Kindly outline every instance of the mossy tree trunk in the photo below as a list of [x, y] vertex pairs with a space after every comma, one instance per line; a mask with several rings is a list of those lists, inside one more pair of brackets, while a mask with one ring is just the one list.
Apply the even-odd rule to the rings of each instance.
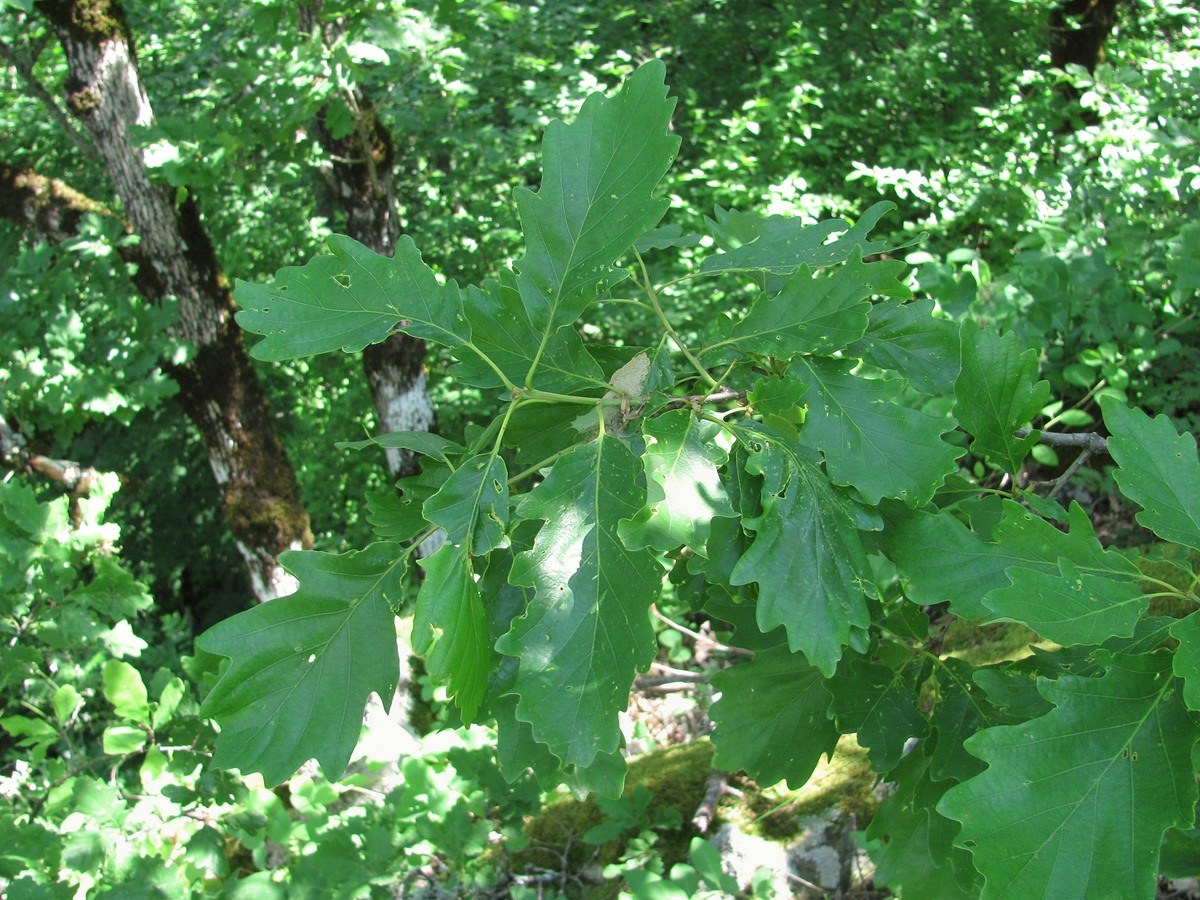
[[[401, 228], [393, 176], [394, 142], [365, 90], [358, 84], [344, 91], [341, 98], [353, 115], [353, 128], [346, 134], [335, 137], [327, 123], [328, 104], [317, 115], [316, 134], [330, 161], [321, 171], [334, 201], [344, 215], [346, 234], [380, 254], [393, 257]], [[434, 424], [434, 410], [427, 389], [424, 363], [426, 351], [424, 342], [397, 332], [381, 343], [370, 345], [363, 350], [363, 364], [382, 431], [428, 431]], [[299, 5], [300, 28], [329, 45], [335, 43], [345, 31], [342, 21], [325, 18], [322, 0], [310, 0]], [[386, 451], [390, 472], [395, 476], [414, 475], [420, 466], [415, 453], [391, 449]]]
[[152, 302], [177, 301], [179, 318], [174, 331], [195, 350], [189, 362], [167, 368], [179, 384], [182, 406], [200, 432], [223, 499], [223, 513], [247, 567], [255, 596], [266, 601], [295, 589], [295, 581], [276, 561], [280, 552], [312, 545], [307, 514], [300, 501], [295, 475], [275, 431], [264, 393], [235, 322], [232, 296], [194, 202], [177, 205], [173, 188], [152, 182], [141, 150], [129, 140], [130, 127], [150, 124], [153, 118], [120, 4], [111, 0], [41, 0], [36, 7], [49, 20], [64, 50], [68, 67], [67, 104], [88, 132], [139, 242], [133, 250], [139, 267], [134, 282], [142, 294]]

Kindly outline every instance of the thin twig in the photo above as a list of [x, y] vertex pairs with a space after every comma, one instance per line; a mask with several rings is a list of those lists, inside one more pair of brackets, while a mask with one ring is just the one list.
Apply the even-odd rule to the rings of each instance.
[[753, 658], [755, 652], [747, 649], [735, 647], [723, 644], [710, 637], [701, 634], [673, 621], [658, 611], [656, 605], [651, 605], [651, 611], [655, 617], [673, 629], [697, 641], [708, 645], [721, 652], [743, 655]]
[[701, 834], [705, 833], [715, 818], [718, 804], [720, 799], [728, 790], [727, 773], [715, 769], [708, 778], [704, 797], [691, 821]]
[[[1050, 445], [1081, 448], [1081, 452], [1062, 474], [1052, 481], [1036, 482], [1036, 486], [1051, 486], [1051, 490], [1046, 495], [1048, 499], [1055, 499], [1064, 489], [1075, 473], [1097, 453], [1108, 453], [1107, 439], [1096, 433], [1065, 433], [1044, 431], [1039, 433], [1041, 442]], [[1032, 433], [1031, 429], [1023, 428], [1014, 433], [1016, 437], [1023, 438]]]
[[[1055, 446], [1081, 447], [1093, 453], [1108, 453], [1107, 439], [1098, 433], [1067, 433], [1047, 431], [1040, 431], [1039, 440], [1043, 443]], [[1033, 433], [1033, 429], [1023, 428], [1018, 430], [1014, 433], [1014, 437], [1023, 438]]]

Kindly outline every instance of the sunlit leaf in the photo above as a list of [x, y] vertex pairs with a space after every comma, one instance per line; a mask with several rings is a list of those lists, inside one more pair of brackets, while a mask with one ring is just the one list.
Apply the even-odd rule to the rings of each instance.
[[369, 694], [375, 693], [390, 705], [399, 674], [396, 635], [389, 597], [399, 593], [403, 568], [400, 546], [381, 542], [361, 551], [338, 555], [310, 551], [285, 553], [279, 561], [299, 579], [300, 589], [292, 595], [273, 600], [220, 622], [197, 639], [197, 649], [229, 658], [230, 663], [204, 701], [201, 712], [218, 720], [221, 726], [214, 757], [215, 764], [247, 772], [258, 771], [269, 785], [285, 780], [308, 759], [316, 758], [329, 779], [337, 779], [345, 769], [361, 731], [363, 711]]

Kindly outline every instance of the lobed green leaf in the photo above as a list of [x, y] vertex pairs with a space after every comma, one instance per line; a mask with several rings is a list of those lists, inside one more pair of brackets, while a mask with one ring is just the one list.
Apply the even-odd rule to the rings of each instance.
[[316, 758], [327, 777], [335, 781], [345, 769], [361, 731], [363, 710], [370, 693], [376, 693], [385, 704], [391, 703], [398, 676], [396, 633], [389, 600], [400, 594], [404, 558], [398, 544], [378, 543], [360, 551], [337, 555], [312, 551], [288, 552], [279, 561], [299, 579], [300, 590], [222, 621], [196, 639], [197, 649], [231, 660], [202, 704], [201, 714], [217, 719], [221, 726], [213, 764], [262, 774], [268, 785], [284, 781], [308, 759]]
[[967, 741], [966, 748], [989, 764], [987, 771], [949, 790], [937, 807], [940, 812], [963, 823], [956, 844], [969, 849], [986, 882], [982, 897], [1021, 896], [1153, 896], [1159, 846], [1166, 827], [1191, 825], [1198, 795], [1190, 754], [1200, 734], [1194, 717], [1181, 702], [1178, 682], [1170, 675], [1170, 654], [1115, 658], [1101, 678], [1064, 675], [1054, 681], [1039, 679], [1039, 690], [1056, 708], [1028, 722], [985, 729]]
[[1163, 414], [1151, 419], [1141, 410], [1130, 408], [1113, 397], [1104, 397], [1100, 400], [1105, 422], [1111, 433], [1108, 443], [1109, 451], [1119, 467], [1114, 475], [1123, 494], [1143, 508], [1136, 517], [1139, 522], [1164, 540], [1200, 549], [1200, 461], [1195, 437], [1190, 434], [1180, 434]]
[[557, 460], [547, 477], [522, 499], [517, 512], [524, 518], [545, 520], [533, 547], [515, 557], [510, 576], [511, 583], [534, 589], [526, 613], [496, 645], [499, 652], [521, 659], [514, 691], [521, 697], [515, 714], [532, 726], [533, 735], [566, 765], [587, 769], [599, 756], [615, 753], [621, 743], [616, 714], [625, 707], [636, 670], [648, 666], [658, 648], [648, 611], [661, 586], [662, 572], [650, 551], [628, 549], [618, 535], [619, 522], [638, 513], [645, 503], [645, 491], [637, 486], [642, 467], [621, 440], [602, 434], [598, 440], [578, 446]]
[[332, 235], [326, 240], [331, 254], [317, 256], [303, 266], [282, 268], [270, 286], [237, 281], [234, 297], [243, 308], [236, 317], [243, 329], [266, 336], [250, 351], [256, 359], [274, 361], [304, 357], [337, 350], [355, 352], [384, 340], [399, 327], [412, 337], [456, 348], [471, 337], [458, 287], [455, 283], [439, 284], [409, 236], [400, 237], [394, 258], [383, 257], [348, 236]]

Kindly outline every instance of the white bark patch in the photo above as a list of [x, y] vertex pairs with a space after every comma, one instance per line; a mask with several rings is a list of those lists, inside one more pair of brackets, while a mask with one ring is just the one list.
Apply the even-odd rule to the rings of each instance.
[[[434, 409], [427, 390], [425, 373], [422, 371], [406, 385], [398, 383], [399, 379], [388, 379], [375, 385], [374, 398], [382, 432], [409, 431], [428, 431], [434, 422]], [[394, 474], [399, 472], [402, 464], [401, 451], [387, 448], [386, 453], [389, 470]]]
[[[260, 603], [295, 593], [299, 587], [298, 579], [284, 568], [274, 559], [249, 547], [238, 539], [235, 544], [246, 563], [250, 576], [252, 594]], [[304, 549], [299, 541], [293, 541], [289, 546], [290, 551]]]

